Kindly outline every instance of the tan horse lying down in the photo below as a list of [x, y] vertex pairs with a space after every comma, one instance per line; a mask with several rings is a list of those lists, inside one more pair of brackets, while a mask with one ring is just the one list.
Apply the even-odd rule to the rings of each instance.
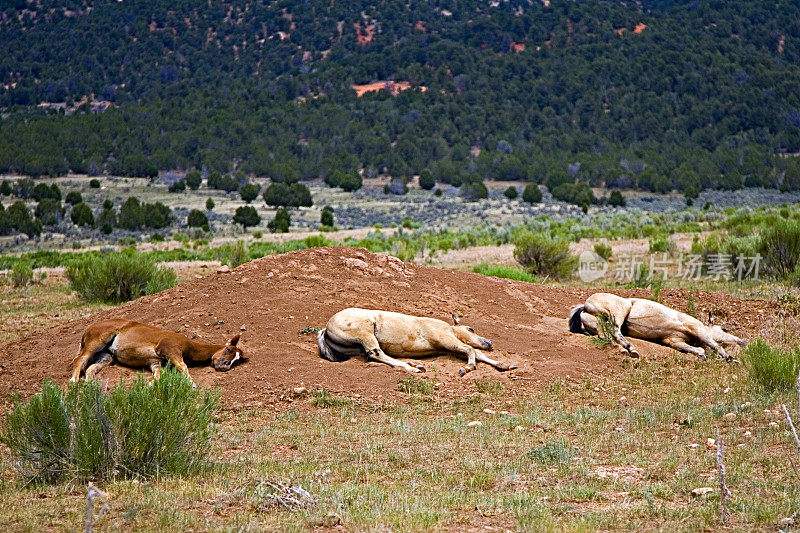
[[113, 363], [135, 368], [149, 368], [157, 380], [160, 376], [161, 365], [169, 361], [193, 383], [185, 361], [198, 364], [211, 364], [217, 371], [227, 371], [238, 361], [244, 358], [242, 351], [236, 347], [239, 340], [239, 335], [234, 336], [226, 345], [209, 344], [192, 341], [183, 335], [167, 330], [124, 319], [110, 319], [97, 322], [88, 327], [82, 338], [79, 355], [72, 361], [72, 371], [71, 382], [78, 381], [84, 372], [87, 379], [91, 379], [103, 368]]
[[610, 293], [597, 293], [590, 296], [583, 305], [578, 305], [573, 308], [569, 318], [570, 331], [577, 333], [598, 334], [600, 326], [597, 316], [605, 316], [611, 319], [613, 327], [613, 337], [631, 356], [638, 357], [638, 353], [623, 335], [622, 330], [629, 336], [665, 345], [684, 353], [692, 353], [703, 359], [707, 350], [715, 351], [728, 361], [734, 361], [733, 357], [727, 354], [721, 345], [745, 344], [743, 340], [726, 332], [719, 326], [707, 326], [692, 316], [672, 309], [651, 300], [635, 298], [624, 298]]
[[324, 358], [334, 362], [343, 361], [354, 355], [366, 354], [367, 358], [410, 372], [424, 372], [425, 368], [421, 366], [412, 366], [393, 357], [419, 357], [445, 353], [455, 354], [466, 358], [469, 363], [458, 372], [462, 376], [476, 368], [476, 361], [484, 362], [502, 371], [509, 370], [517, 367], [490, 358], [475, 349], [493, 350], [492, 342], [475, 334], [473, 328], [459, 325], [455, 315], [453, 327], [442, 320], [407, 315], [393, 312], [353, 308], [349, 308], [336, 313], [328, 322], [326, 328], [319, 332], [317, 339], [320, 355]]

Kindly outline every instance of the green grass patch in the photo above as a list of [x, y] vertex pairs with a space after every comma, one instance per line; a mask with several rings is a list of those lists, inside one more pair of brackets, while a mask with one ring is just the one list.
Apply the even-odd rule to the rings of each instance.
[[538, 278], [534, 275], [521, 269], [507, 266], [495, 265], [490, 265], [486, 263], [482, 263], [473, 267], [472, 272], [487, 276], [491, 276], [533, 283], [538, 283]]
[[319, 389], [312, 392], [311, 404], [319, 408], [331, 408], [348, 406], [352, 404], [351, 399], [336, 396], [326, 389]]
[[409, 376], [408, 378], [400, 380], [398, 383], [398, 389], [409, 394], [417, 394], [428, 395], [432, 394], [434, 389], [433, 384], [431, 381], [425, 379], [421, 379], [414, 376]]
[[127, 387], [124, 382], [105, 395], [97, 381], [83, 381], [70, 385], [66, 392], [51, 382], [46, 381], [41, 392], [24, 403], [17, 404], [6, 417], [0, 441], [8, 447], [17, 471], [28, 480], [55, 482], [67, 480], [107, 480], [132, 477], [158, 477], [171, 474], [187, 474], [206, 464], [211, 439], [215, 432], [214, 416], [220, 399], [215, 391], [201, 391], [193, 388], [191, 383], [177, 371], [166, 368], [160, 379], [150, 384], [142, 375]]
[[99, 257], [72, 264], [66, 268], [66, 276], [71, 286], [83, 300], [111, 303], [120, 303], [165, 290], [176, 284], [176, 275], [173, 270], [159, 266], [150, 257], [134, 252], [125, 251], [120, 253], [110, 253]]
[[569, 463], [572, 458], [578, 453], [578, 450], [569, 445], [564, 439], [559, 440], [553, 440], [549, 441], [543, 445], [529, 450], [527, 454], [530, 459], [544, 465], [564, 464]]
[[769, 392], [778, 391], [782, 392], [790, 390], [796, 386], [800, 367], [800, 349], [796, 348], [789, 350], [772, 347], [759, 337], [748, 345], [742, 350], [741, 359], [747, 370], [749, 378], [754, 385], [762, 390]]

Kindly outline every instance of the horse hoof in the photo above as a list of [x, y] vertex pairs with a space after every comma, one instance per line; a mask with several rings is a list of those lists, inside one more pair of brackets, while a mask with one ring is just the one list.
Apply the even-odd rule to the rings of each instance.
[[419, 374], [420, 373], [424, 373], [426, 372], [426, 368], [425, 367], [421, 365], [417, 365], [416, 368]]
[[632, 350], [628, 352], [630, 357], [639, 359], [638, 358], [640, 357], [640, 354], [637, 352], [638, 351]]
[[499, 367], [498, 368], [499, 371], [504, 371], [502, 372], [513, 370], [518, 368], [517, 365], [513, 365], [507, 364]]

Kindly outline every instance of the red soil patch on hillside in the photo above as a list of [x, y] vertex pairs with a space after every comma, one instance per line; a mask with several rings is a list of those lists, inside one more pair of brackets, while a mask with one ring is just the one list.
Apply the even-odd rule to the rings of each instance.
[[[102, 318], [127, 318], [155, 325], [212, 342], [223, 342], [245, 328], [240, 345], [251, 356], [249, 361], [223, 374], [205, 366], [190, 369], [199, 386], [220, 386], [226, 406], [270, 404], [291, 396], [292, 388], [303, 385], [309, 389], [324, 387], [338, 393], [357, 394], [378, 400], [398, 396], [397, 381], [408, 376], [401, 371], [357, 357], [337, 364], [319, 358], [315, 334], [299, 333], [307, 327], [324, 327], [329, 317], [345, 307], [377, 308], [447, 320], [452, 312], [463, 315], [462, 321], [495, 343], [495, 357], [515, 363], [519, 369], [501, 374], [485, 364], [463, 378], [457, 375], [464, 361], [446, 355], [419, 360], [429, 371], [418, 376], [440, 381], [439, 393], [452, 396], [473, 392], [473, 380], [503, 381], [509, 394], [525, 394], [561, 377], [604, 376], [622, 372], [621, 361], [625, 358], [612, 348], [600, 349], [590, 345], [585, 336], [569, 333], [566, 318], [572, 306], [585, 301], [590, 289], [557, 288], [403, 263], [395, 258], [350, 248], [332, 247], [269, 256], [246, 264], [227, 273], [215, 273], [101, 313], [47, 329], [0, 346], [0, 397], [16, 392], [25, 397], [39, 390], [46, 377], [62, 385], [69, 377], [69, 363], [78, 350], [80, 338], [87, 325]], [[765, 301], [745, 301], [714, 293], [699, 293], [694, 297], [698, 309], [722, 310], [738, 320], [727, 325], [735, 333], [749, 337], [774, 312]], [[690, 357], [640, 341], [634, 342], [643, 354], [691, 361]], [[134, 376], [134, 371], [113, 365], [100, 373], [100, 378], [111, 383]], [[686, 294], [680, 291], [663, 292], [667, 304], [684, 309]], [[623, 294], [645, 296], [649, 291], [618, 291]]]
[[374, 36], [374, 30], [375, 26], [372, 24], [366, 25], [362, 29], [360, 22], [355, 22], [353, 26], [356, 32], [356, 36], [358, 44], [363, 46], [371, 42]]
[[[392, 81], [382, 81], [363, 85], [352, 85], [351, 87], [357, 92], [357, 96], [360, 97], [369, 92], [384, 90], [389, 91], [392, 96], [395, 96], [401, 92], [411, 88], [411, 84], [408, 82], [400, 81], [396, 82]], [[427, 88], [423, 86], [419, 87], [421, 92], [425, 92]]]

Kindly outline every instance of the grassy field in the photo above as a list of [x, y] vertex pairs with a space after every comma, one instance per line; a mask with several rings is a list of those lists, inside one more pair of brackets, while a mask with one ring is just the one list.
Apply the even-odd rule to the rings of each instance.
[[[479, 530], [570, 531], [625, 529], [698, 531], [722, 528], [713, 440], [719, 433], [726, 446], [727, 483], [731, 491], [729, 527], [738, 530], [770, 530], [800, 506], [800, 477], [794, 467], [799, 462], [779, 405], [795, 405], [796, 393], [766, 393], [752, 385], [745, 366], [676, 358], [626, 364], [616, 377], [578, 376], [545, 384], [532, 394], [491, 381], [477, 381], [471, 393], [457, 397], [439, 390], [434, 377], [403, 379], [398, 385], [400, 400], [380, 404], [330, 391], [304, 391], [262, 405], [220, 412], [218, 437], [213, 442], [213, 465], [205, 472], [185, 478], [145, 479], [105, 483], [110, 510], [96, 523], [96, 530], [233, 531], [287, 530], [303, 531], [340, 524], [347, 530]], [[67, 530], [81, 528], [85, 509], [85, 486], [70, 483], [54, 485], [27, 484], [16, 475], [5, 452], [0, 467], [0, 529], [19, 531]], [[104, 307], [80, 304], [69, 293], [62, 278], [52, 276], [23, 290], [1, 284], [4, 302], [20, 301], [17, 307], [3, 305], [4, 334], [9, 338]], [[307, 490], [316, 502], [306, 508], [285, 508], [277, 497], [285, 485]], [[692, 497], [693, 488], [712, 487], [706, 496]], [[797, 337], [785, 332], [790, 345]]]
[[[102, 485], [110, 493], [109, 512], [95, 525], [99, 531], [122, 529], [267, 531], [271, 530], [302, 531], [341, 523], [348, 530], [516, 529], [527, 531], [576, 531], [606, 529], [658, 529], [696, 531], [722, 528], [715, 459], [708, 439], [723, 438], [726, 448], [725, 464], [730, 491], [730, 527], [739, 530], [772, 529], [800, 505], [798, 478], [789, 459], [794, 453], [778, 405], [795, 397], [757, 394], [749, 386], [744, 370], [717, 362], [680, 365], [670, 361], [630, 367], [618, 381], [585, 377], [549, 383], [539, 394], [523, 397], [495, 382], [476, 382], [474, 392], [462, 398], [440, 397], [433, 383], [405, 385], [406, 399], [385, 406], [320, 391], [303, 394], [274, 406], [222, 412], [220, 434], [214, 444], [215, 466], [205, 473], [182, 479], [126, 481]], [[83, 519], [85, 491], [80, 485], [24, 486], [3, 463], [0, 528], [32, 531], [79, 528]], [[310, 492], [316, 503], [308, 508], [289, 509], [275, 503], [276, 484], [296, 485]], [[693, 498], [690, 491], [703, 486], [715, 489], [707, 495]]]
[[[701, 362], [688, 358], [652, 359], [644, 352], [645, 362], [625, 361], [614, 377], [579, 376], [519, 389], [496, 382], [476, 382], [469, 393], [458, 397], [437, 386], [435, 374], [400, 380], [398, 400], [382, 404], [334, 391], [303, 391], [244, 408], [226, 408], [219, 414], [219, 433], [213, 443], [213, 465], [203, 472], [186, 478], [142, 479], [104, 483], [109, 511], [96, 523], [96, 530], [239, 531], [331, 529], [408, 531], [459, 530], [585, 531], [590, 530], [774, 530], [800, 506], [800, 462], [780, 407], [782, 403], [796, 407], [797, 392], [764, 391], [749, 377], [747, 365], [729, 365], [716, 360]], [[509, 256], [515, 232], [527, 229], [545, 231], [587, 250], [598, 241], [609, 242], [615, 254], [652, 248], [650, 239], [682, 234], [673, 253], [739, 246], [749, 230], [768, 227], [776, 217], [795, 221], [800, 213], [795, 207], [715, 214], [691, 213], [637, 220], [611, 215], [583, 221], [530, 220], [523, 225], [454, 231], [409, 230], [375, 231], [343, 242], [425, 263], [447, 253], [452, 265], [486, 274], [537, 282], [530, 273], [495, 262], [494, 247]], [[0, 530], [58, 531], [82, 528], [87, 487], [73, 483], [53, 485], [28, 484], [16, 475], [6, 450], [0, 448]], [[0, 343], [109, 307], [79, 301], [56, 268], [49, 275], [21, 288], [0, 282]], [[800, 312], [798, 289], [783, 282], [667, 281], [663, 284], [651, 279], [624, 284], [603, 279], [590, 285], [571, 280], [562, 283], [611, 290], [626, 286], [649, 288], [656, 299], [662, 287], [714, 291], [774, 302], [788, 321], [775, 325], [770, 341], [788, 348], [798, 344], [797, 334], [790, 330]], [[188, 247], [159, 244], [150, 254], [162, 261], [188, 261], [176, 264], [180, 282], [215, 270], [205, 262], [224, 260], [231, 251], [219, 242]], [[249, 238], [240, 258], [246, 260], [272, 253], [328, 244], [324, 237], [278, 243]], [[39, 268], [69, 264], [75, 253], [43, 252], [0, 257], [6, 268], [20, 261]], [[727, 526], [722, 522], [715, 456], [717, 434], [724, 440], [730, 515]], [[314, 502], [297, 508], [281, 505], [281, 490], [293, 486], [307, 490]], [[709, 494], [693, 497], [693, 489], [711, 487]]]

